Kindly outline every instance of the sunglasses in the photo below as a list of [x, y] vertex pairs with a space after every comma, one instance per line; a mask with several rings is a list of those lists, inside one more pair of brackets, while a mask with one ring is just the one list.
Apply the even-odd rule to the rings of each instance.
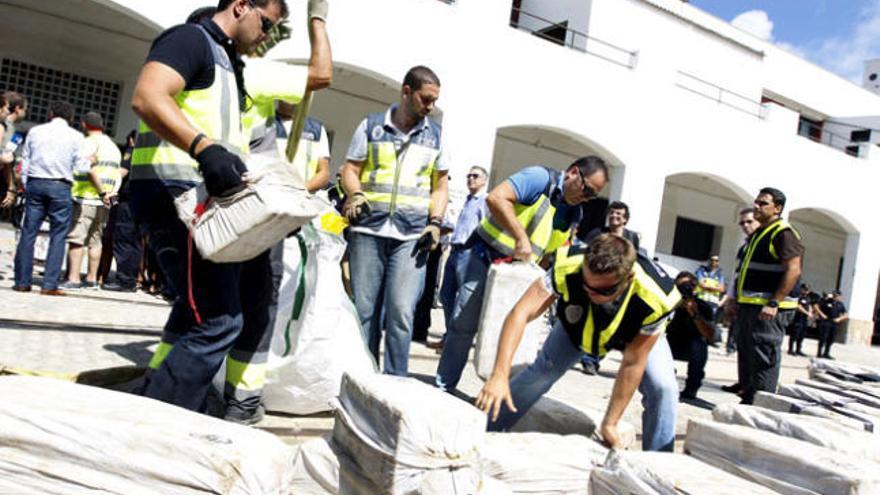
[[[273, 29], [274, 25], [273, 21], [262, 14], [258, 11], [256, 12], [260, 15], [261, 25], [261, 29], [264, 34], [269, 34], [272, 29]], [[247, 3], [252, 9], [256, 10], [258, 8], [253, 1], [249, 0]]]
[[584, 281], [583, 284], [584, 289], [591, 293], [593, 293], [602, 296], [610, 296], [615, 294], [620, 288], [622, 284], [626, 282], [626, 277], [624, 277], [611, 287], [601, 288], [596, 288], [589, 285]]
[[771, 202], [763, 200], [756, 200], [755, 199], [754, 204], [759, 206], [762, 207], [767, 206], [771, 204]]
[[582, 192], [585, 198], [588, 199], [595, 198], [599, 193], [591, 186], [587, 182], [586, 178], [580, 168], [576, 167], [581, 180], [583, 184]]
[[470, 173], [471, 174], [467, 174], [466, 177], [468, 179], [475, 179], [480, 178], [480, 174]]

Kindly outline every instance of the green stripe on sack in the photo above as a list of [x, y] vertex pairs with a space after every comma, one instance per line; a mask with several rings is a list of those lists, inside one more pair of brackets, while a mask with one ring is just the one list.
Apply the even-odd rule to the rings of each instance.
[[301, 253], [299, 268], [299, 279], [297, 289], [295, 294], [291, 317], [286, 326], [285, 333], [285, 349], [282, 356], [287, 356], [291, 350], [290, 327], [292, 322], [300, 318], [304, 304], [305, 294], [305, 276], [308, 253], [304, 240], [299, 236], [297, 236]]

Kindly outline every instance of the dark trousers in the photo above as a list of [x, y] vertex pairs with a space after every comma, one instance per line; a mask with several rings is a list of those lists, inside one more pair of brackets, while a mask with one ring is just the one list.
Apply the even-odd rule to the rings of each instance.
[[836, 324], [830, 320], [821, 320], [817, 322], [817, 328], [819, 336], [819, 341], [818, 345], [817, 356], [822, 357], [830, 357], [830, 349], [836, 337]]
[[695, 395], [700, 387], [705, 376], [705, 368], [708, 358], [708, 345], [704, 338], [693, 338], [689, 339], [668, 339], [674, 360], [688, 361], [687, 376], [684, 389], [682, 393], [685, 395]]
[[115, 212], [113, 227], [113, 237], [112, 252], [116, 262], [116, 281], [121, 287], [132, 289], [136, 286], [137, 275], [143, 251], [138, 225], [135, 219], [130, 201], [122, 201], [114, 208]]
[[427, 259], [426, 273], [423, 293], [416, 306], [413, 323], [413, 330], [412, 341], [423, 342], [427, 340], [429, 330], [431, 326], [431, 312], [435, 298], [439, 271], [440, 262], [443, 252], [440, 247], [430, 252]]
[[189, 240], [187, 229], [175, 214], [172, 194], [165, 188], [138, 189], [133, 182], [134, 207], [142, 226], [150, 232], [151, 244], [169, 283], [174, 283], [180, 294], [173, 306], [161, 339], [171, 349], [150, 374], [144, 386], [143, 395], [197, 411], [206, 411], [207, 395], [213, 378], [223, 361], [237, 343], [259, 341], [253, 334], [265, 332], [268, 324], [268, 304], [272, 286], [268, 251], [245, 263], [216, 263], [203, 259]]
[[727, 336], [726, 349], [727, 353], [734, 353], [737, 349], [738, 325], [735, 317], [731, 318]]
[[764, 391], [775, 393], [778, 383], [782, 356], [781, 347], [786, 328], [794, 315], [792, 310], [778, 311], [773, 319], [764, 321], [758, 318], [763, 306], [740, 303], [736, 317], [739, 325], [738, 344], [738, 361], [740, 382], [743, 388], [743, 403], [752, 405], [756, 391]]
[[793, 352], [802, 353], [802, 344], [805, 336], [806, 328], [806, 322], [796, 318], [792, 323], [790, 327], [789, 343], [788, 348], [789, 353], [795, 353]]

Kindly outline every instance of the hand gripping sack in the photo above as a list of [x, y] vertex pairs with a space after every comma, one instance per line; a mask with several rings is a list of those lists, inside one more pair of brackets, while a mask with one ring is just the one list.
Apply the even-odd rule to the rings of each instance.
[[343, 287], [340, 264], [347, 243], [339, 236], [321, 231], [307, 224], [297, 236], [286, 239], [284, 245], [284, 272], [278, 300], [278, 310], [269, 357], [267, 381], [264, 388], [264, 405], [270, 410], [302, 415], [331, 410], [330, 401], [338, 394], [343, 373], [348, 372], [355, 374], [374, 373], [376, 369], [372, 356], [364, 345], [358, 316]]
[[257, 155], [252, 155], [247, 158], [250, 180], [243, 190], [228, 197], [220, 198], [210, 198], [203, 183], [180, 195], [175, 201], [178, 216], [190, 230], [193, 242], [201, 255], [206, 259], [219, 263], [244, 261], [254, 258], [321, 213], [330, 209], [329, 203], [309, 194], [302, 185], [302, 181], [286, 163], [275, 161], [266, 162], [266, 158]]

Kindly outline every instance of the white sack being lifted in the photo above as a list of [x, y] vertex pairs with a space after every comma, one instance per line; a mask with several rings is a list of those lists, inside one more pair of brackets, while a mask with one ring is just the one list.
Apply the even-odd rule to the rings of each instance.
[[880, 421], [876, 421], [873, 417], [850, 410], [842, 410], [836, 407], [828, 407], [817, 403], [786, 396], [764, 392], [757, 392], [755, 396], [754, 405], [761, 408], [779, 412], [829, 419], [842, 426], [860, 431], [877, 434], [880, 429]]
[[333, 436], [334, 443], [340, 447], [340, 493], [398, 495], [414, 493], [437, 495], [475, 494], [480, 484], [477, 450], [485, 438], [486, 416], [471, 405], [433, 387], [411, 378], [372, 374], [356, 376], [345, 374], [342, 381]]
[[180, 195], [175, 201], [178, 216], [191, 232], [194, 244], [203, 258], [219, 263], [245, 261], [253, 258], [281, 240], [288, 234], [330, 207], [317, 197], [310, 195], [288, 165], [282, 162], [265, 163], [265, 159], [259, 155], [247, 156], [247, 165], [252, 179], [242, 191], [226, 198], [209, 198], [203, 183]]
[[815, 417], [772, 411], [758, 407], [743, 405], [720, 405], [713, 410], [713, 417], [716, 422], [741, 425], [796, 439], [875, 462], [880, 462], [880, 438], [872, 434], [855, 431], [832, 420]]
[[307, 224], [297, 236], [284, 239], [284, 269], [279, 295], [276, 322], [269, 355], [267, 379], [264, 388], [264, 404], [268, 410], [303, 415], [332, 410], [331, 403], [338, 393], [343, 373], [364, 374], [375, 372], [375, 363], [364, 343], [356, 310], [346, 294], [342, 283], [340, 263], [345, 250], [345, 241], [339, 236], [321, 231]]
[[[489, 269], [486, 283], [484, 301], [481, 311], [474, 355], [474, 366], [479, 377], [487, 379], [491, 373], [495, 360], [498, 344], [504, 321], [510, 311], [528, 287], [537, 279], [544, 275], [544, 271], [534, 264], [517, 262], [493, 264]], [[550, 330], [545, 319], [542, 315], [527, 325], [512, 362], [513, 369], [510, 375], [514, 376], [518, 369], [533, 362]]]
[[293, 450], [271, 434], [220, 420], [147, 398], [46, 378], [22, 377], [2, 377], [0, 381], [0, 396], [5, 397], [0, 406], [0, 493], [16, 494], [33, 493], [57, 495], [108, 494], [203, 495], [207, 493], [230, 495], [290, 494]]
[[[562, 435], [581, 435], [598, 439], [597, 429], [603, 417], [604, 412], [586, 409], [580, 409], [561, 401], [544, 396], [539, 399], [519, 421], [510, 429], [514, 432], [531, 432], [550, 433]], [[618, 425], [618, 431], [623, 448], [627, 448], [636, 442], [636, 429], [631, 423], [621, 420]]]
[[739, 495], [778, 495], [777, 493], [758, 484], [742, 479], [688, 456], [678, 454], [654, 452], [616, 452], [610, 456], [604, 467], [598, 467], [593, 470], [590, 481], [590, 494], [595, 495]]
[[741, 477], [752, 480], [783, 494], [796, 495], [838, 495], [875, 494], [880, 493], [880, 465], [861, 458], [837, 452], [802, 441], [773, 434], [739, 425], [730, 425], [691, 419], [688, 424], [684, 451], [705, 462]]
[[582, 435], [561, 435], [537, 433], [488, 433], [484, 444], [480, 449], [480, 463], [483, 475], [502, 481], [516, 493], [522, 494], [569, 495], [587, 495], [590, 473], [594, 467], [603, 463], [609, 450], [604, 447]]

